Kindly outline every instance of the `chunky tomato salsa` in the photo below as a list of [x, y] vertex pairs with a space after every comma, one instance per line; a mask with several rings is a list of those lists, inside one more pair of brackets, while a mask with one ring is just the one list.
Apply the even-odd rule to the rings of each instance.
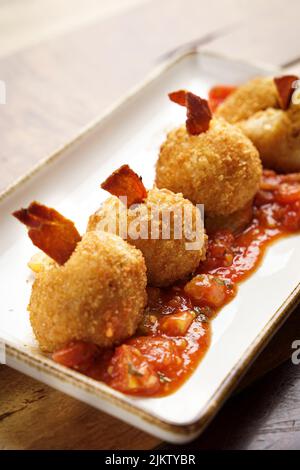
[[142, 323], [134, 337], [112, 350], [101, 350], [97, 345], [80, 342], [73, 343], [68, 347], [53, 354], [53, 360], [103, 382], [124, 393], [139, 396], [164, 396], [176, 391], [194, 371], [209, 347], [211, 335], [211, 320], [220, 310], [227, 303], [237, 294], [238, 284], [252, 274], [259, 264], [268, 245], [278, 238], [300, 230], [300, 174], [277, 175], [274, 171], [265, 170], [261, 187], [254, 201], [252, 222], [240, 234], [234, 234], [227, 230], [217, 232], [210, 236], [208, 246], [207, 259], [200, 264], [197, 272], [188, 282], [175, 285], [169, 289], [148, 288], [149, 301]]

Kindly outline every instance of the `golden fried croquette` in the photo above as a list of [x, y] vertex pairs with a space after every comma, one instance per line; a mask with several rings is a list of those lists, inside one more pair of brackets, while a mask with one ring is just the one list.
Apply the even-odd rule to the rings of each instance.
[[250, 138], [258, 150], [264, 167], [283, 172], [292, 172], [300, 170], [300, 106], [291, 102], [293, 91], [293, 84], [297, 77], [292, 75], [275, 78], [259, 78], [252, 80], [241, 86], [228, 97], [224, 101], [216, 111], [216, 115], [225, 118], [228, 122], [237, 124], [242, 131]]
[[237, 124], [240, 128], [252, 141], [258, 150], [264, 167], [282, 172], [296, 172], [300, 171], [300, 106], [293, 105], [286, 111], [271, 108], [267, 110], [256, 113], [247, 119]]
[[[99, 210], [90, 217], [87, 230], [95, 230], [99, 227], [103, 230], [109, 230], [127, 238], [128, 242], [141, 250], [145, 259], [147, 270], [148, 283], [153, 286], [166, 286], [186, 277], [194, 271], [205, 256], [206, 246], [206, 237], [201, 220], [201, 214], [193, 205], [180, 194], [175, 194], [167, 190], [160, 190], [155, 187], [147, 192], [147, 197], [143, 203], [139, 204], [134, 208], [127, 209], [119, 199], [114, 196], [107, 199]], [[180, 227], [182, 233], [176, 240], [176, 227]], [[191, 226], [189, 226], [189, 219], [184, 220], [184, 213], [190, 214]], [[128, 228], [125, 232], [121, 233], [124, 226], [124, 220]], [[197, 242], [197, 246], [191, 247], [190, 242]], [[162, 232], [169, 227], [170, 231]], [[170, 224], [167, 223], [170, 214]], [[123, 224], [118, 222], [123, 218]], [[129, 228], [133, 228], [133, 233]]]
[[248, 118], [257, 112], [269, 108], [278, 108], [279, 106], [277, 90], [272, 77], [262, 77], [260, 78], [255, 78], [240, 86], [226, 98], [224, 102], [219, 106], [215, 114], [219, 117], [223, 117], [228, 122], [235, 123]]
[[175, 192], [180, 192], [195, 204], [204, 204], [205, 215], [210, 218], [228, 216], [246, 207], [252, 200], [259, 187], [262, 171], [258, 152], [249, 139], [236, 127], [219, 118], [211, 119], [209, 130], [197, 136], [190, 136], [184, 126], [169, 133], [166, 140], [161, 146], [159, 158], [156, 167], [156, 183], [159, 188], [167, 188]]
[[52, 352], [61, 348], [76, 340], [81, 340], [94, 343], [102, 347], [109, 347], [125, 339], [134, 333], [141, 319], [143, 310], [146, 304], [146, 269], [143, 257], [140, 251], [128, 244], [119, 237], [108, 233], [100, 232], [89, 232], [83, 236], [70, 258], [61, 266], [56, 266], [51, 269], [38, 273], [34, 282], [28, 308], [32, 327], [40, 346], [43, 351]]

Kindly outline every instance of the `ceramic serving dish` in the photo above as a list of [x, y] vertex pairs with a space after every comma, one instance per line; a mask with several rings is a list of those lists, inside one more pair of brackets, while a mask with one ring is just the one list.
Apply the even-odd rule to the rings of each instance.
[[142, 177], [146, 187], [153, 184], [155, 163], [160, 145], [167, 131], [184, 120], [182, 107], [173, 105], [167, 98], [168, 91], [185, 88], [205, 97], [211, 85], [223, 83], [237, 84], [255, 76], [274, 72], [261, 66], [192, 51], [158, 68], [146, 82], [82, 133], [76, 140], [45, 161], [1, 195], [0, 204], [1, 231], [0, 246], [0, 285], [1, 292], [0, 335], [5, 348], [7, 364], [70, 395], [163, 439], [176, 443], [188, 442], [200, 434], [222, 405], [251, 363], [287, 317], [299, 299], [300, 235], [293, 235], [279, 240], [268, 250], [259, 269], [246, 281], [240, 285], [237, 297], [223, 309], [213, 322], [211, 347], [194, 373], [176, 393], [162, 398], [134, 398], [118, 392], [101, 383], [58, 365], [39, 351], [30, 326], [27, 308], [32, 279], [27, 263], [29, 258], [35, 251], [23, 227], [10, 215], [14, 209], [27, 206], [34, 199], [55, 208], [74, 221], [79, 229], [84, 231], [88, 217], [107, 195], [99, 187], [100, 182], [123, 163], [128, 163]]

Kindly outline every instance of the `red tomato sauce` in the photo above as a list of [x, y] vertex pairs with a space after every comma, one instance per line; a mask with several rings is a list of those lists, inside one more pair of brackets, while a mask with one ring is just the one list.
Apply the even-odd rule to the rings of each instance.
[[223, 102], [232, 92], [236, 90], [237, 86], [222, 85], [219, 85], [212, 87], [209, 92], [208, 100], [211, 111], [214, 113], [217, 109]]
[[149, 302], [142, 322], [134, 337], [112, 350], [101, 351], [96, 345], [81, 342], [73, 343], [68, 347], [53, 354], [53, 359], [62, 364], [103, 382], [124, 393], [139, 396], [165, 396], [177, 390], [194, 371], [209, 347], [211, 335], [211, 319], [236, 295], [239, 283], [251, 275], [258, 266], [267, 248], [274, 240], [300, 230], [300, 174], [278, 175], [271, 171], [265, 170], [261, 187], [254, 200], [252, 222], [240, 233], [234, 234], [227, 230], [217, 232], [210, 236], [206, 260], [201, 263], [196, 274], [187, 282], [182, 282], [167, 289], [148, 288]]

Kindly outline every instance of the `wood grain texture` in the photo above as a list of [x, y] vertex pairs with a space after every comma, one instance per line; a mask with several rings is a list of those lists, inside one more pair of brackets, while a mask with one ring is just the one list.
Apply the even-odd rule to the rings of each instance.
[[48, 40], [53, 37], [76, 29], [101, 19], [113, 16], [121, 11], [126, 11], [138, 3], [142, 3], [150, 0], [44, 0], [40, 1], [32, 0], [11, 0], [7, 2], [2, 1], [0, 5], [1, 12], [0, 17], [0, 56], [2, 57], [27, 48], [42, 41]]
[[283, 66], [300, 57], [299, 43], [297, 40], [297, 34], [299, 23], [300, 3], [296, 0], [289, 0], [289, 4], [288, 8], [283, 8], [282, 4], [272, 1], [260, 2], [256, 12], [255, 18], [250, 16], [246, 17], [239, 27], [220, 38], [216, 39], [207, 45], [205, 49], [216, 53], [228, 55], [235, 58], [259, 62], [267, 63], [279, 66]]
[[[104, 19], [98, 16], [100, 2], [75, 0], [72, 4], [73, 13], [64, 20], [58, 11], [53, 11], [51, 17], [53, 28], [47, 21], [47, 7], [38, 21], [28, 18], [30, 27], [13, 36], [20, 28], [24, 6], [19, 11], [19, 23], [8, 23], [3, 14], [0, 19], [2, 51], [0, 62], [0, 79], [5, 81], [7, 88], [7, 104], [0, 107], [0, 129], [1, 135], [0, 158], [0, 191], [42, 159], [74, 137], [82, 127], [86, 125], [143, 78], [152, 68], [158, 59], [183, 43], [201, 38], [208, 34], [223, 35], [209, 44], [209, 50], [246, 59], [266, 61], [278, 65], [290, 64], [293, 71], [300, 71], [300, 63], [296, 63], [300, 50], [296, 36], [300, 7], [298, 0], [289, 0], [289, 8], [283, 8], [281, 0], [210, 0], [156, 0], [130, 9], [129, 14], [116, 14]], [[0, 449], [149, 449], [161, 444], [158, 440], [65, 395], [4, 366], [0, 366]], [[300, 337], [300, 309], [297, 309], [252, 367], [240, 385], [238, 394], [229, 401], [202, 437], [192, 444], [192, 448], [300, 448], [300, 368], [290, 364], [291, 343]], [[76, 11], [76, 6], [84, 3], [87, 9], [80, 20], [81, 10]], [[285, 361], [289, 361], [262, 378], [265, 373]], [[61, 8], [67, 12], [69, 0], [63, 0]], [[14, 16], [18, 16], [17, 4], [22, 2], [15, 0]], [[39, 38], [44, 41], [31, 47]], [[6, 53], [22, 48], [10, 56]], [[33, 34], [34, 25], [39, 23], [38, 27]], [[43, 33], [43, 24], [49, 29]], [[5, 25], [8, 30], [5, 40]], [[230, 28], [225, 35], [224, 28]]]
[[[203, 37], [209, 34], [222, 34], [222, 38], [209, 44], [211, 50], [250, 59], [261, 59], [261, 50], [265, 51], [264, 60], [278, 64], [295, 58], [297, 43], [293, 37], [300, 7], [296, 0], [290, 0], [291, 7], [284, 12], [284, 24], [289, 26], [285, 35], [280, 34], [282, 3], [278, 0], [269, 0], [265, 6], [261, 1], [215, 0], [208, 2], [201, 0], [165, 0], [146, 3], [131, 9], [127, 15], [121, 14], [91, 22], [83, 27], [47, 40], [30, 48], [0, 59], [0, 79], [6, 83], [7, 93], [7, 104], [0, 106], [0, 131], [1, 135], [0, 158], [1, 171], [0, 191], [42, 159], [51, 154], [77, 135], [80, 129], [100, 115], [104, 110], [145, 77], [154, 65], [157, 58], [183, 43]], [[247, 21], [256, 25], [249, 37]], [[223, 36], [224, 27], [231, 28], [233, 32]], [[280, 36], [280, 48], [271, 42]], [[265, 31], [264, 26], [271, 21], [270, 28]], [[266, 34], [256, 40], [255, 34]], [[272, 19], [268, 14], [272, 5]], [[286, 51], [280, 56], [278, 51]]]
[[[0, 191], [29, 169], [40, 160], [51, 154], [77, 135], [79, 131], [145, 77], [153, 67], [158, 57], [188, 41], [198, 39], [212, 33], [217, 34], [223, 31], [225, 27], [235, 27], [248, 15], [255, 15], [255, 7], [261, 2], [246, 0], [242, 9], [240, 0], [222, 0], [222, 14], [215, 15], [215, 11], [220, 9], [220, 0], [212, 0], [208, 2], [201, 0], [158, 0], [132, 8], [128, 14], [119, 14], [92, 22], [79, 29], [50, 38], [46, 41], [29, 48], [0, 59], [0, 79], [6, 83], [7, 93], [7, 104], [0, 106], [0, 131], [1, 135], [0, 158], [1, 171]], [[271, 0], [275, 8], [279, 0]]]
[[143, 449], [155, 447], [159, 441], [97, 410], [5, 366], [0, 366], [0, 449], [86, 449]]

